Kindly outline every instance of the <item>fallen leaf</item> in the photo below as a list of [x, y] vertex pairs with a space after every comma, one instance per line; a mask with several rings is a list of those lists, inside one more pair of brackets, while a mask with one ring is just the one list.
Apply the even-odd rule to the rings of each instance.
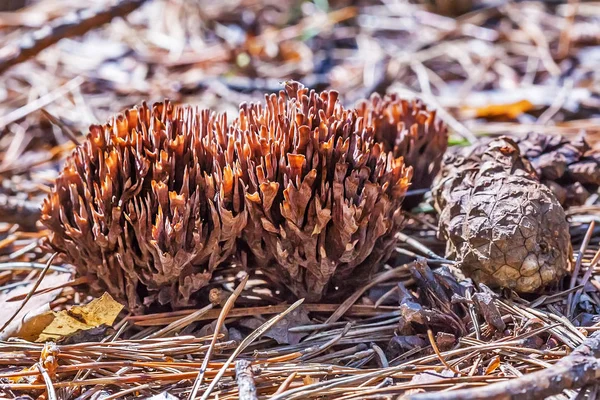
[[43, 331], [36, 342], [42, 342], [50, 340], [56, 340], [74, 334], [75, 332], [88, 330], [103, 325], [111, 326], [123, 307], [120, 303], [116, 302], [108, 293], [104, 293], [100, 298], [92, 300], [90, 303], [82, 306], [74, 306], [67, 310], [53, 313], [55, 318]]
[[479, 107], [463, 107], [463, 112], [480, 118], [499, 117], [507, 117], [511, 119], [515, 119], [522, 114], [533, 109], [534, 105], [528, 100], [522, 100], [514, 103], [500, 104], [490, 104]]
[[494, 372], [500, 365], [500, 358], [499, 356], [495, 356], [490, 362], [487, 367], [485, 371], [485, 375], [488, 375]]
[[[0, 333], [0, 340], [4, 340], [16, 336], [21, 337], [18, 333], [20, 332], [25, 322], [30, 319], [32, 315], [36, 315], [43, 314], [38, 311], [45, 307], [57, 297], [63, 289], [58, 287], [57, 289], [49, 292], [32, 296], [23, 308], [7, 327]], [[35, 282], [30, 283], [6, 293], [0, 294], [0, 304], [2, 304], [3, 309], [0, 315], [0, 326], [3, 326], [18, 310], [22, 303], [22, 301], [9, 302], [8, 300], [22, 294], [28, 294], [34, 286]], [[45, 276], [38, 289], [44, 289], [59, 286], [69, 280], [71, 275], [67, 273], [58, 273]], [[42, 310], [47, 312], [47, 309]]]
[[50, 309], [49, 304], [46, 304], [35, 310], [30, 311], [22, 320], [22, 323], [19, 327], [18, 331], [14, 333], [13, 337], [17, 337], [29, 341], [35, 341], [46, 327], [54, 320], [55, 316]]

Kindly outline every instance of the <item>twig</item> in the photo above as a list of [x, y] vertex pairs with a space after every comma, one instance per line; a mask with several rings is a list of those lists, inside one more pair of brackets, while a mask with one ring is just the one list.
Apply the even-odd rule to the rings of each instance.
[[250, 276], [246, 275], [224, 305], [216, 324], [214, 334], [209, 349], [208, 349], [201, 367], [196, 378], [188, 399], [191, 400], [195, 398], [200, 386], [201, 385], [211, 356], [221, 329], [229, 311], [233, 308], [236, 300], [243, 290]]
[[[80, 277], [73, 280], [54, 286], [42, 289], [37, 290], [31, 294], [32, 296], [39, 295], [51, 292], [61, 288], [70, 287], [76, 286], [89, 283], [89, 277]], [[22, 294], [10, 298], [5, 301], [8, 302], [13, 302], [22, 300], [26, 298], [28, 294]]]
[[300, 299], [290, 306], [287, 310], [264, 323], [244, 339], [227, 360], [213, 379], [201, 398], [201, 400], [206, 400], [210, 395], [221, 378], [225, 373], [228, 367], [238, 355], [248, 347], [251, 343], [270, 329], [275, 324], [285, 317], [288, 314], [302, 304], [305, 299]]
[[6, 328], [21, 311], [33, 295], [41, 283], [49, 269], [54, 259], [59, 253], [54, 252], [47, 262], [45, 267], [40, 274], [37, 280], [31, 290], [27, 296], [16, 311], [4, 324], [0, 330], [2, 333]]
[[449, 365], [440, 352], [434, 337], [431, 329], [428, 329], [427, 332], [428, 338], [433, 349], [438, 358], [447, 369], [453, 372], [458, 375], [460, 375], [460, 372], [453, 367]]
[[0, 117], [0, 130], [2, 129], [11, 123], [25, 117], [31, 113], [47, 106], [47, 105], [64, 96], [71, 91], [82, 84], [84, 80], [81, 76], [77, 76], [63, 85], [49, 93], [29, 103], [24, 106], [13, 111], [5, 115]]
[[478, 399], [497, 400], [530, 400], [544, 398], [557, 394], [566, 389], [577, 389], [592, 384], [598, 383], [600, 376], [600, 332], [595, 332], [588, 338], [569, 355], [560, 360], [551, 368], [532, 373], [512, 380], [494, 383], [484, 387], [443, 392], [422, 393], [408, 396], [407, 400], [474, 400]]
[[2, 215], [0, 218], [0, 222], [16, 223], [26, 229], [35, 229], [36, 222], [38, 221], [40, 214], [40, 204], [35, 202], [11, 197], [5, 194], [0, 194], [0, 214]]
[[288, 390], [288, 389], [292, 382], [296, 377], [298, 372], [294, 371], [285, 379], [285, 380], [279, 387], [275, 393], [273, 394], [274, 396], [282, 393]]
[[39, 362], [35, 364], [43, 378], [46, 388], [48, 399], [49, 400], [57, 400], [57, 396], [51, 379], [48, 373], [48, 372], [43, 366], [41, 362]]
[[306, 354], [302, 355], [300, 358], [301, 361], [314, 357], [319, 354], [323, 352], [333, 346], [341, 340], [348, 332], [352, 326], [352, 323], [347, 323], [341, 332], [327, 342], [320, 346], [316, 348], [312, 348], [306, 349]]
[[89, 31], [109, 22], [114, 18], [125, 16], [139, 7], [146, 0], [124, 0], [119, 3], [107, 9], [93, 10], [85, 9], [74, 15], [69, 15], [54, 21], [49, 27], [47, 26], [25, 37], [19, 45], [8, 55], [0, 60], [0, 75], [13, 66], [23, 62], [35, 56], [43, 50], [55, 44], [62, 39], [68, 37], [81, 36]]
[[239, 396], [239, 400], [256, 400], [259, 398], [257, 396], [256, 385], [254, 381], [253, 373], [251, 367], [251, 362], [247, 360], [239, 360], [235, 362], [236, 382], [238, 386]]
[[[571, 289], [575, 287], [578, 275], [581, 268], [583, 257], [590, 241], [594, 230], [595, 225], [595, 221], [591, 221], [589, 225], [585, 236], [580, 248], [573, 272], [572, 273], [569, 286]], [[568, 308], [567, 317], [571, 316], [574, 310], [573, 301], [573, 293], [571, 292], [568, 296], [567, 302]]]
[[430, 257], [431, 258], [445, 261], [444, 257], [441, 257], [421, 243], [417, 240], [399, 231], [396, 235], [398, 239], [406, 243], [415, 249]]
[[166, 334], [171, 333], [184, 327], [195, 321], [200, 317], [213, 308], [213, 304], [210, 304], [198, 310], [191, 314], [171, 323], [171, 324], [148, 336], [148, 338], [153, 338], [165, 336]]
[[330, 323], [335, 322], [344, 315], [347, 310], [358, 300], [363, 293], [372, 287], [380, 283], [388, 280], [408, 270], [416, 263], [412, 262], [382, 273], [375, 277], [367, 284], [356, 291], [345, 301], [341, 304], [337, 310], [327, 319], [326, 323]]

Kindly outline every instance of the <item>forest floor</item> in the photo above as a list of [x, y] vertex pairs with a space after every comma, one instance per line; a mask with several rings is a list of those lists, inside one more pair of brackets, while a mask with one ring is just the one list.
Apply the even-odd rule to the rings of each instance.
[[89, 126], [142, 101], [174, 100], [235, 114], [240, 102], [261, 100], [265, 94], [281, 90], [283, 81], [294, 79], [313, 89], [336, 89], [347, 106], [374, 93], [396, 92], [407, 98], [419, 98], [432, 107], [451, 129], [451, 144], [463, 145], [488, 135], [523, 135], [532, 131], [575, 137], [583, 131], [592, 148], [600, 150], [600, 2], [475, 2], [471, 11], [454, 18], [440, 15], [416, 3], [369, 0], [277, 0], [186, 1], [182, 0], [110, 1], [43, 0], [12, 11], [0, 11], [0, 304], [0, 396], [49, 399], [188, 398], [194, 389], [200, 398], [341, 399], [392, 398], [437, 399], [498, 398], [504, 392], [519, 398], [599, 398], [598, 337], [592, 334], [600, 329], [600, 244], [600, 206], [594, 193], [584, 205], [568, 209], [574, 253], [574, 273], [562, 285], [539, 296], [520, 297], [513, 293], [484, 291], [456, 279], [443, 258], [444, 244], [437, 240], [435, 214], [427, 204], [409, 214], [410, 221], [397, 252], [380, 273], [342, 304], [285, 304], [259, 282], [245, 284], [238, 274], [224, 274], [221, 279], [223, 305], [133, 317], [104, 297], [94, 302], [97, 320], [88, 323], [89, 330], [64, 329], [50, 337], [39, 334], [46, 317], [68, 318], [63, 311], [92, 302], [71, 266], [54, 259], [40, 245], [47, 233], [38, 222], [39, 208], [67, 156], [84, 138]]

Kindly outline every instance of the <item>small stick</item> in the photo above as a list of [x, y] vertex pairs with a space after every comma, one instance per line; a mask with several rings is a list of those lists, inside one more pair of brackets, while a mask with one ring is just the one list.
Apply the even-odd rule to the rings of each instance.
[[81, 36], [89, 31], [107, 23], [116, 17], [122, 17], [127, 15], [139, 7], [146, 0], [124, 0], [106, 9], [94, 10], [85, 9], [74, 15], [68, 15], [62, 18], [55, 20], [51, 24], [26, 36], [9, 55], [0, 59], [0, 75], [13, 66], [23, 62], [35, 56], [43, 50], [55, 44], [63, 38]]
[[16, 223], [27, 229], [34, 228], [40, 215], [40, 204], [36, 202], [11, 197], [5, 194], [0, 194], [0, 212], [2, 215], [0, 222]]
[[273, 394], [274, 396], [282, 393], [288, 390], [289, 387], [297, 375], [297, 371], [295, 371], [291, 373], [279, 387], [275, 393]]
[[184, 327], [196, 321], [199, 317], [203, 315], [214, 307], [213, 304], [209, 304], [209, 305], [205, 307], [198, 310], [191, 314], [173, 322], [165, 327], [150, 335], [146, 338], [156, 338], [161, 337], [176, 330], [182, 329]]
[[460, 372], [453, 367], [449, 365], [440, 352], [434, 337], [431, 329], [428, 329], [427, 332], [428, 337], [431, 345], [434, 351], [438, 358], [447, 369], [453, 372], [458, 375], [460, 375]]
[[327, 319], [326, 323], [333, 323], [343, 316], [360, 297], [361, 295], [372, 287], [388, 280], [396, 277], [408, 271], [416, 265], [416, 262], [412, 262], [382, 273], [375, 277], [370, 282], [353, 293], [348, 299], [344, 301], [334, 313]]
[[4, 324], [0, 330], [2, 333], [6, 328], [21, 311], [35, 292], [41, 283], [49, 269], [54, 259], [57, 255], [59, 254], [55, 252], [50, 258], [47, 263], [45, 267], [40, 274], [32, 289], [27, 296], [23, 301], [17, 310]]
[[236, 382], [238, 386], [239, 400], [258, 400], [256, 387], [250, 361], [242, 359], [235, 362]]
[[43, 378], [44, 382], [46, 385], [46, 389], [48, 397], [48, 400], [56, 400], [58, 399], [51, 379], [49, 375], [47, 370], [43, 367], [42, 362], [39, 362], [35, 364]]
[[[575, 266], [571, 276], [569, 287], [571, 289], [575, 287], [576, 283], [581, 267], [583, 257], [590, 241], [594, 230], [595, 225], [595, 221], [592, 220], [589, 225], [585, 236], [580, 248], [578, 256], [576, 260]], [[572, 309], [574, 309], [571, 304], [573, 300], [573, 293], [571, 292], [568, 296], [567, 302], [568, 308], [569, 306], [567, 316], [570, 317]]]
[[16, 109], [0, 117], [0, 130], [12, 123], [19, 120], [36, 111], [48, 105], [67, 94], [82, 84], [85, 80], [80, 76], [76, 76], [76, 77], [50, 92], [28, 103], [22, 107]]
[[204, 360], [196, 378], [188, 399], [191, 400], [195, 399], [197, 393], [203, 380], [211, 356], [221, 329], [229, 312], [233, 307], [237, 299], [243, 290], [250, 276], [251, 275], [246, 275], [224, 305], [218, 318], [215, 327], [215, 331], [210, 346], [207, 351]]
[[599, 382], [600, 376], [600, 332], [595, 332], [589, 337], [569, 355], [560, 360], [550, 368], [539, 371], [510, 380], [493, 383], [487, 386], [443, 392], [421, 393], [409, 396], [406, 400], [475, 400], [479, 399], [496, 400], [530, 400], [544, 398], [561, 393], [565, 389], [576, 389]]
[[[48, 293], [61, 288], [76, 286], [89, 283], [89, 277], [80, 277], [75, 279], [56, 286], [50, 287], [43, 289], [37, 290], [31, 294], [33, 296]], [[26, 294], [22, 294], [10, 298], [5, 301], [8, 302], [12, 302], [22, 300], [28, 296]]]
[[439, 260], [446, 260], [442, 257], [441, 257], [417, 240], [399, 231], [396, 235], [397, 238], [411, 246], [415, 249], [423, 253], [431, 258]]
[[352, 326], [352, 325], [349, 321], [340, 333], [325, 343], [315, 348], [309, 348], [304, 351], [305, 353], [300, 358], [301, 361], [304, 361], [321, 353], [333, 346], [346, 335]]
[[293, 304], [286, 310], [282, 313], [273, 317], [269, 320], [260, 326], [243, 340], [237, 348], [233, 352], [221, 368], [213, 379], [201, 398], [201, 400], [207, 400], [221, 378], [226, 372], [228, 367], [238, 355], [246, 349], [249, 345], [266, 332], [274, 325], [299, 306], [300, 306], [305, 299], [300, 299]]

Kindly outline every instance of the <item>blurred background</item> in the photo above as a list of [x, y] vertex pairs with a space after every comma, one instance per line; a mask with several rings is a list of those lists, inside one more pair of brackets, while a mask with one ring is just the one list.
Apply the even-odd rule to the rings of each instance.
[[234, 113], [240, 102], [261, 99], [265, 93], [281, 90], [283, 80], [295, 79], [314, 89], [338, 89], [346, 106], [373, 93], [397, 92], [406, 97], [419, 97], [436, 109], [450, 127], [453, 143], [472, 141], [476, 136], [509, 133], [520, 135], [532, 131], [561, 133], [571, 137], [585, 129], [593, 146], [599, 129], [600, 2], [522, 2], [451, 0], [396, 1], [392, 0], [226, 0], [217, 2], [208, 0], [0, 0], [0, 193], [26, 202], [44, 194], [39, 182], [51, 184], [61, 162], [92, 123], [104, 123], [109, 116], [144, 100], [154, 102], [165, 98]]

